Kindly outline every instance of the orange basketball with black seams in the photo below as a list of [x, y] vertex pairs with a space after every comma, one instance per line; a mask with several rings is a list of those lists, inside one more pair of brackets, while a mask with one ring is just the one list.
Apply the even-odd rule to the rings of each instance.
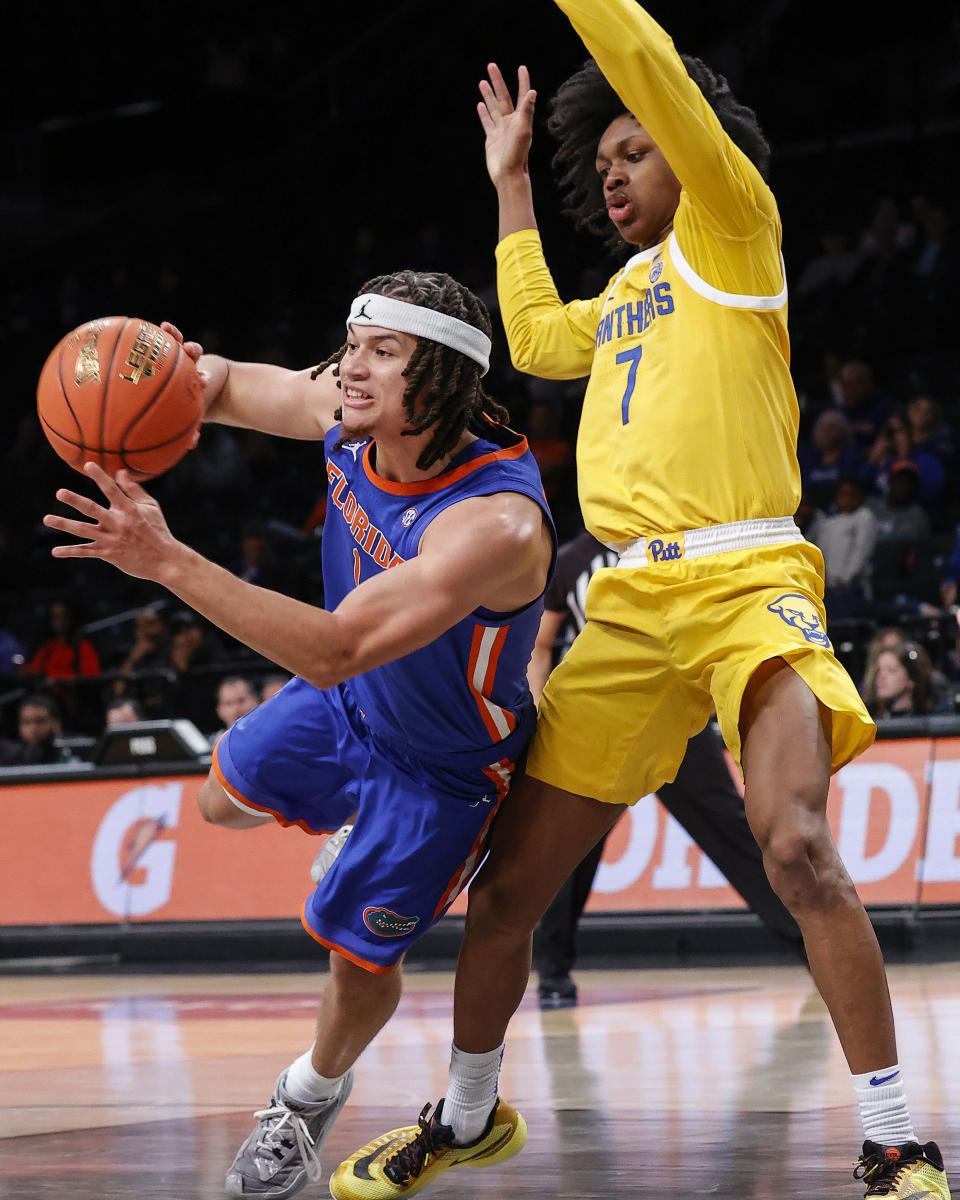
[[191, 448], [204, 411], [203, 387], [195, 364], [175, 338], [147, 320], [125, 317], [107, 317], [87, 322], [64, 337], [51, 352], [40, 374], [37, 390], [38, 415], [45, 433], [56, 453], [78, 471], [86, 461], [94, 461], [112, 476], [125, 467], [140, 481], [164, 473], [177, 463]]

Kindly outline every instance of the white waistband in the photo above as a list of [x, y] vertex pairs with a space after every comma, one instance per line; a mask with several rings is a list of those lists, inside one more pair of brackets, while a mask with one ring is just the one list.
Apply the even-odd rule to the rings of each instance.
[[638, 538], [626, 544], [614, 544], [609, 547], [619, 553], [618, 567], [639, 567], [702, 557], [760, 546], [804, 541], [803, 536], [792, 517], [756, 519], [716, 525], [665, 535]]

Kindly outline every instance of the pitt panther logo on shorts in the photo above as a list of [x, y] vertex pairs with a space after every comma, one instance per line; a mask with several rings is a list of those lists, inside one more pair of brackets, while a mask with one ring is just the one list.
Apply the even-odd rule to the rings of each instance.
[[769, 611], [776, 613], [785, 623], [801, 631], [807, 641], [819, 646], [829, 647], [830, 642], [822, 627], [819, 615], [809, 599], [799, 594], [785, 594], [767, 607]]
[[371, 932], [384, 937], [400, 937], [408, 935], [414, 930], [420, 920], [419, 916], [409, 917], [403, 917], [384, 907], [367, 907], [363, 913], [363, 922]]
[[666, 542], [662, 539], [647, 540], [647, 554], [653, 563], [660, 563], [681, 560], [684, 556], [683, 536], [679, 534], [679, 540]]

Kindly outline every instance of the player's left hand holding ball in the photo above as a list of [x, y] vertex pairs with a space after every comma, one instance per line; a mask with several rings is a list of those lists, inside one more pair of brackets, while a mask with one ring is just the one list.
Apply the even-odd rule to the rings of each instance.
[[161, 583], [165, 568], [183, 547], [171, 534], [159, 505], [133, 478], [127, 470], [120, 470], [115, 480], [94, 462], [86, 462], [82, 471], [98, 485], [109, 507], [66, 489], [58, 489], [56, 499], [87, 519], [83, 520], [48, 514], [42, 519], [45, 526], [86, 540], [81, 543], [55, 546], [51, 553], [56, 558], [100, 558], [131, 576]]

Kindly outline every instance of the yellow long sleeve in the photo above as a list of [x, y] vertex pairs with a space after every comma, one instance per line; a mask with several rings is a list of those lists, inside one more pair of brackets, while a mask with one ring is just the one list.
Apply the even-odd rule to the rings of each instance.
[[514, 366], [519, 370], [549, 379], [564, 380], [588, 375], [592, 365], [599, 303], [597, 299], [575, 301], [565, 305], [560, 298], [545, 260], [538, 231], [529, 228], [507, 236], [497, 247], [498, 293], [501, 313]]

